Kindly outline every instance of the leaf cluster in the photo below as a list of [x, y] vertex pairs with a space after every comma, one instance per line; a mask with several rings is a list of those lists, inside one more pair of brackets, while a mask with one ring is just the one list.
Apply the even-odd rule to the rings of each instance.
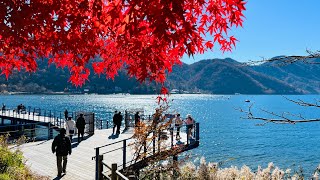
[[[83, 85], [89, 78], [90, 72], [88, 67], [91, 63], [97, 75], [103, 74], [108, 78], [113, 79], [121, 68], [126, 68], [129, 76], [135, 77], [141, 82], [146, 80], [155, 81], [163, 84], [166, 78], [166, 73], [172, 71], [173, 64], [181, 64], [180, 58], [186, 53], [190, 56], [196, 53], [202, 53], [208, 49], [212, 49], [215, 43], [220, 44], [222, 51], [230, 51], [237, 41], [233, 36], [229, 36], [228, 32], [232, 27], [242, 26], [245, 2], [241, 0], [167, 0], [163, 1], [145, 0], [116, 0], [112, 1], [92, 0], [62, 0], [58, 1], [50, 0], [34, 0], [22, 1], [2, 0], [0, 4], [0, 67], [1, 73], [8, 77], [14, 69], [19, 70], [23, 69], [29, 72], [37, 71], [37, 59], [42, 58], [48, 58], [48, 64], [54, 64], [59, 68], [67, 67], [71, 74], [69, 81], [76, 86]], [[207, 35], [214, 36], [212, 40], [204, 40]], [[101, 58], [100, 62], [91, 62], [96, 57]]]

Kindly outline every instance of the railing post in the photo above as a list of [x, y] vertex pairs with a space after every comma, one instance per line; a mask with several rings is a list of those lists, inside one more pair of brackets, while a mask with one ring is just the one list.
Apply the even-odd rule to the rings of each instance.
[[187, 147], [189, 144], [189, 131], [188, 126], [184, 126], [186, 127], [187, 137]]
[[196, 123], [196, 136], [195, 134], [196, 141], [199, 141], [200, 137], [199, 127], [199, 123]]
[[103, 129], [102, 120], [101, 118], [100, 122], [101, 120], [100, 125], [100, 129]]
[[160, 145], [161, 135], [161, 131], [159, 129], [158, 134], [158, 143], [157, 141], [158, 145], [158, 152], [160, 152]]
[[21, 127], [21, 135], [24, 135], [24, 128], [25, 128], [23, 124]]
[[59, 126], [60, 129], [61, 127], [62, 119], [61, 115], [61, 111], [60, 113]]
[[114, 164], [113, 162], [112, 167], [111, 180], [117, 180], [117, 176], [116, 172], [117, 168], [117, 164], [115, 162]]
[[48, 141], [50, 138], [50, 123], [48, 123]]
[[127, 168], [126, 167], [126, 140], [123, 140], [123, 169]]
[[95, 176], [95, 180], [99, 180], [100, 179], [99, 176], [100, 176], [99, 171], [99, 148], [96, 148], [96, 154], [95, 158], [96, 162], [96, 169]]
[[173, 138], [174, 140], [173, 136], [173, 132], [174, 128], [172, 128], [174, 127], [170, 128], [171, 140], [171, 148], [173, 148]]
[[51, 123], [48, 123], [48, 140], [53, 138], [53, 132], [51, 127]]
[[173, 179], [177, 179], [178, 175], [178, 171], [176, 169], [178, 162], [178, 155], [174, 155], [173, 158], [173, 168], [174, 166], [173, 171]]
[[[144, 147], [144, 152], [146, 155], [147, 151], [147, 147], [146, 138], [143, 143]], [[146, 158], [146, 156], [143, 157]]]
[[31, 129], [31, 138], [34, 139], [35, 135], [36, 128], [36, 124], [32, 124], [31, 127], [32, 131]]
[[155, 154], [155, 145], [156, 147], [155, 138], [155, 129], [153, 132], [153, 154]]
[[104, 178], [102, 172], [103, 174], [103, 165], [102, 160], [103, 162], [103, 155], [99, 155], [99, 177], [100, 179], [98, 180], [103, 180]]
[[107, 119], [106, 123], [107, 125], [107, 130], [109, 127], [109, 121]]

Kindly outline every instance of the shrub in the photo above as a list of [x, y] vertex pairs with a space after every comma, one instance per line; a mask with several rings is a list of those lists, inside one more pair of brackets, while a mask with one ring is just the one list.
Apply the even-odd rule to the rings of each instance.
[[[25, 162], [22, 153], [18, 148], [14, 150], [10, 149], [7, 142], [8, 136], [0, 136], [0, 180], [19, 180], [48, 179], [47, 177], [43, 177], [33, 174], [28, 168], [25, 164]], [[18, 141], [18, 145], [22, 142], [24, 141], [24, 137]]]

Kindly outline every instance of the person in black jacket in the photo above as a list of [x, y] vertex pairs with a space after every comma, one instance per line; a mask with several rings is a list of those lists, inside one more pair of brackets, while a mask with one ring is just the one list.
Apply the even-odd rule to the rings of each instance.
[[135, 119], [135, 127], [138, 127], [140, 122], [140, 118], [139, 111], [137, 111], [134, 117]]
[[117, 125], [118, 112], [116, 111], [114, 112], [113, 121], [113, 133], [111, 134], [114, 134], [115, 129]]
[[80, 113], [80, 117], [77, 119], [76, 126], [78, 130], [78, 144], [80, 141], [80, 134], [81, 136], [81, 142], [83, 139], [85, 126], [86, 124], [85, 120], [82, 113], [81, 115]]
[[[65, 137], [66, 131], [64, 128], [61, 128], [60, 133], [55, 137], [51, 147], [52, 149], [52, 153], [56, 153], [57, 160], [58, 178], [59, 176], [60, 178], [62, 173], [66, 174], [67, 159], [68, 153], [70, 156], [72, 152], [71, 143], [69, 137]], [[63, 168], [62, 165], [62, 159], [63, 161]]]
[[65, 120], [68, 120], [68, 113], [67, 108], [64, 112], [65, 118]]
[[120, 134], [120, 127], [122, 122], [123, 116], [122, 117], [120, 110], [116, 117], [116, 125], [117, 127], [116, 134]]

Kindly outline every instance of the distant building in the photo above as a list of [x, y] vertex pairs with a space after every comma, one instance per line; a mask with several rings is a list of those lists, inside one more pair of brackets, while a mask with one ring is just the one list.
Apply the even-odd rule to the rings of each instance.
[[85, 93], [89, 93], [89, 89], [86, 88], [82, 91]]
[[181, 92], [177, 89], [172, 89], [170, 92], [170, 94], [177, 94]]

